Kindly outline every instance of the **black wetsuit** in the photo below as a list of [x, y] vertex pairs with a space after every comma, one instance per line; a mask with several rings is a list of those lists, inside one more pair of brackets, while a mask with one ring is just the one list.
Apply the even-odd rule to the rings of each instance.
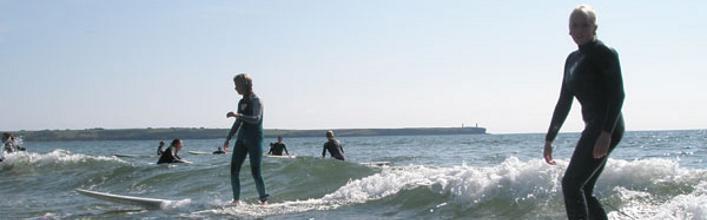
[[582, 107], [582, 118], [585, 123], [585, 127], [575, 149], [562, 181], [562, 186], [568, 218], [573, 219], [607, 219], [606, 213], [599, 202], [592, 194], [597, 179], [602, 172], [608, 156], [598, 159], [593, 159], [593, 150], [595, 143], [601, 132], [607, 132], [611, 134], [611, 141], [608, 153], [612, 151], [620, 141], [623, 135], [624, 127], [621, 111], [624, 98], [623, 84], [618, 56], [615, 50], [606, 46], [599, 40], [579, 46], [579, 50], [570, 54], [566, 61], [563, 81], [560, 96], [554, 111], [550, 127], [545, 140], [552, 143], [570, 111], [573, 97], [576, 97]]
[[287, 152], [286, 145], [283, 143], [279, 143], [279, 142], [277, 143], [272, 143], [269, 151], [268, 154], [275, 155], [283, 155], [283, 149], [289, 156], [289, 152]]
[[324, 144], [322, 153], [322, 157], [325, 157], [326, 151], [328, 150], [331, 156], [336, 159], [341, 160], [345, 160], [344, 156], [344, 152], [343, 148], [341, 144], [338, 140], [334, 139], [330, 140]]
[[175, 151], [175, 147], [171, 146], [165, 150], [159, 159], [157, 163], [157, 164], [168, 163], [184, 163], [184, 161], [177, 155]]
[[218, 150], [213, 152], [212, 154], [225, 154], [226, 152], [219, 148]]

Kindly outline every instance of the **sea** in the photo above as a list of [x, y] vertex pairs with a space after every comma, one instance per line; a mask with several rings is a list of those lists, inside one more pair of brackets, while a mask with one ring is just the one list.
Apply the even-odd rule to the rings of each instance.
[[[33, 142], [26, 139], [23, 144], [29, 151], [6, 155], [5, 161], [0, 162], [0, 218], [5, 219], [566, 219], [561, 189], [561, 180], [578, 139], [579, 133], [561, 133], [555, 142], [556, 165], [547, 165], [542, 158], [544, 134], [496, 134], [474, 135], [341, 137], [347, 161], [320, 158], [325, 138], [284, 138], [289, 153], [297, 156], [293, 159], [264, 157], [262, 167], [267, 191], [271, 196], [268, 205], [257, 205], [257, 195], [247, 160], [240, 175], [244, 203], [238, 206], [225, 206], [232, 198], [229, 170], [231, 155], [191, 154], [186, 151], [213, 152], [224, 139], [184, 140], [185, 146], [179, 155], [193, 164], [155, 165], [158, 140]], [[707, 130], [688, 130], [684, 131], [628, 131], [620, 144], [611, 155], [595, 189], [595, 194], [604, 206], [610, 219], [707, 219]], [[159, 209], [148, 209], [104, 201], [78, 194], [74, 189], [85, 189], [123, 195], [165, 199], [170, 200]], [[387, 161], [390, 165], [380, 166], [361, 163]], [[266, 139], [264, 149], [268, 144], [275, 139]], [[115, 157], [116, 153], [132, 157]], [[164, 137], [167, 143], [174, 137]]]

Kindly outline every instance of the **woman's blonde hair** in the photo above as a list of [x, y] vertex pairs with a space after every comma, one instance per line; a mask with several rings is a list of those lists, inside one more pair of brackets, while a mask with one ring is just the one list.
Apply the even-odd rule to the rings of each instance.
[[574, 8], [570, 15], [570, 20], [575, 14], [580, 13], [586, 15], [588, 20], [593, 24], [596, 26], [598, 25], [598, 21], [597, 19], [596, 12], [592, 6], [585, 4], [581, 4]]

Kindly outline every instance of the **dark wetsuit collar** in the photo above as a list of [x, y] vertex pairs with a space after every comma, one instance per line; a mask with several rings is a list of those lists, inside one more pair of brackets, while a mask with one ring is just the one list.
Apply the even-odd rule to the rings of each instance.
[[247, 100], [253, 100], [253, 99], [258, 97], [253, 93], [252, 93], [248, 95], [244, 95], [243, 98]]
[[584, 52], [589, 50], [598, 44], [602, 43], [597, 39], [596, 39], [592, 41], [579, 46], [579, 51]]

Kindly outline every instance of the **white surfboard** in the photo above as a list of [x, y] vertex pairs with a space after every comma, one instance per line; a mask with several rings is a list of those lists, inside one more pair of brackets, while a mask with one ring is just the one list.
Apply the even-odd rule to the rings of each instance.
[[188, 151], [188, 153], [195, 155], [203, 155], [212, 154], [211, 152], [197, 151]]
[[107, 193], [87, 190], [81, 189], [75, 189], [78, 193], [94, 198], [106, 201], [118, 203], [138, 206], [143, 207], [149, 209], [159, 209], [170, 203], [175, 202], [171, 200], [152, 198], [141, 197], [127, 196]]
[[272, 158], [291, 159], [295, 159], [296, 157], [296, 155], [269, 155], [267, 154], [263, 156], [267, 157]]
[[389, 166], [393, 163], [389, 161], [374, 161], [372, 162], [364, 162], [360, 163], [361, 165], [370, 166]]

